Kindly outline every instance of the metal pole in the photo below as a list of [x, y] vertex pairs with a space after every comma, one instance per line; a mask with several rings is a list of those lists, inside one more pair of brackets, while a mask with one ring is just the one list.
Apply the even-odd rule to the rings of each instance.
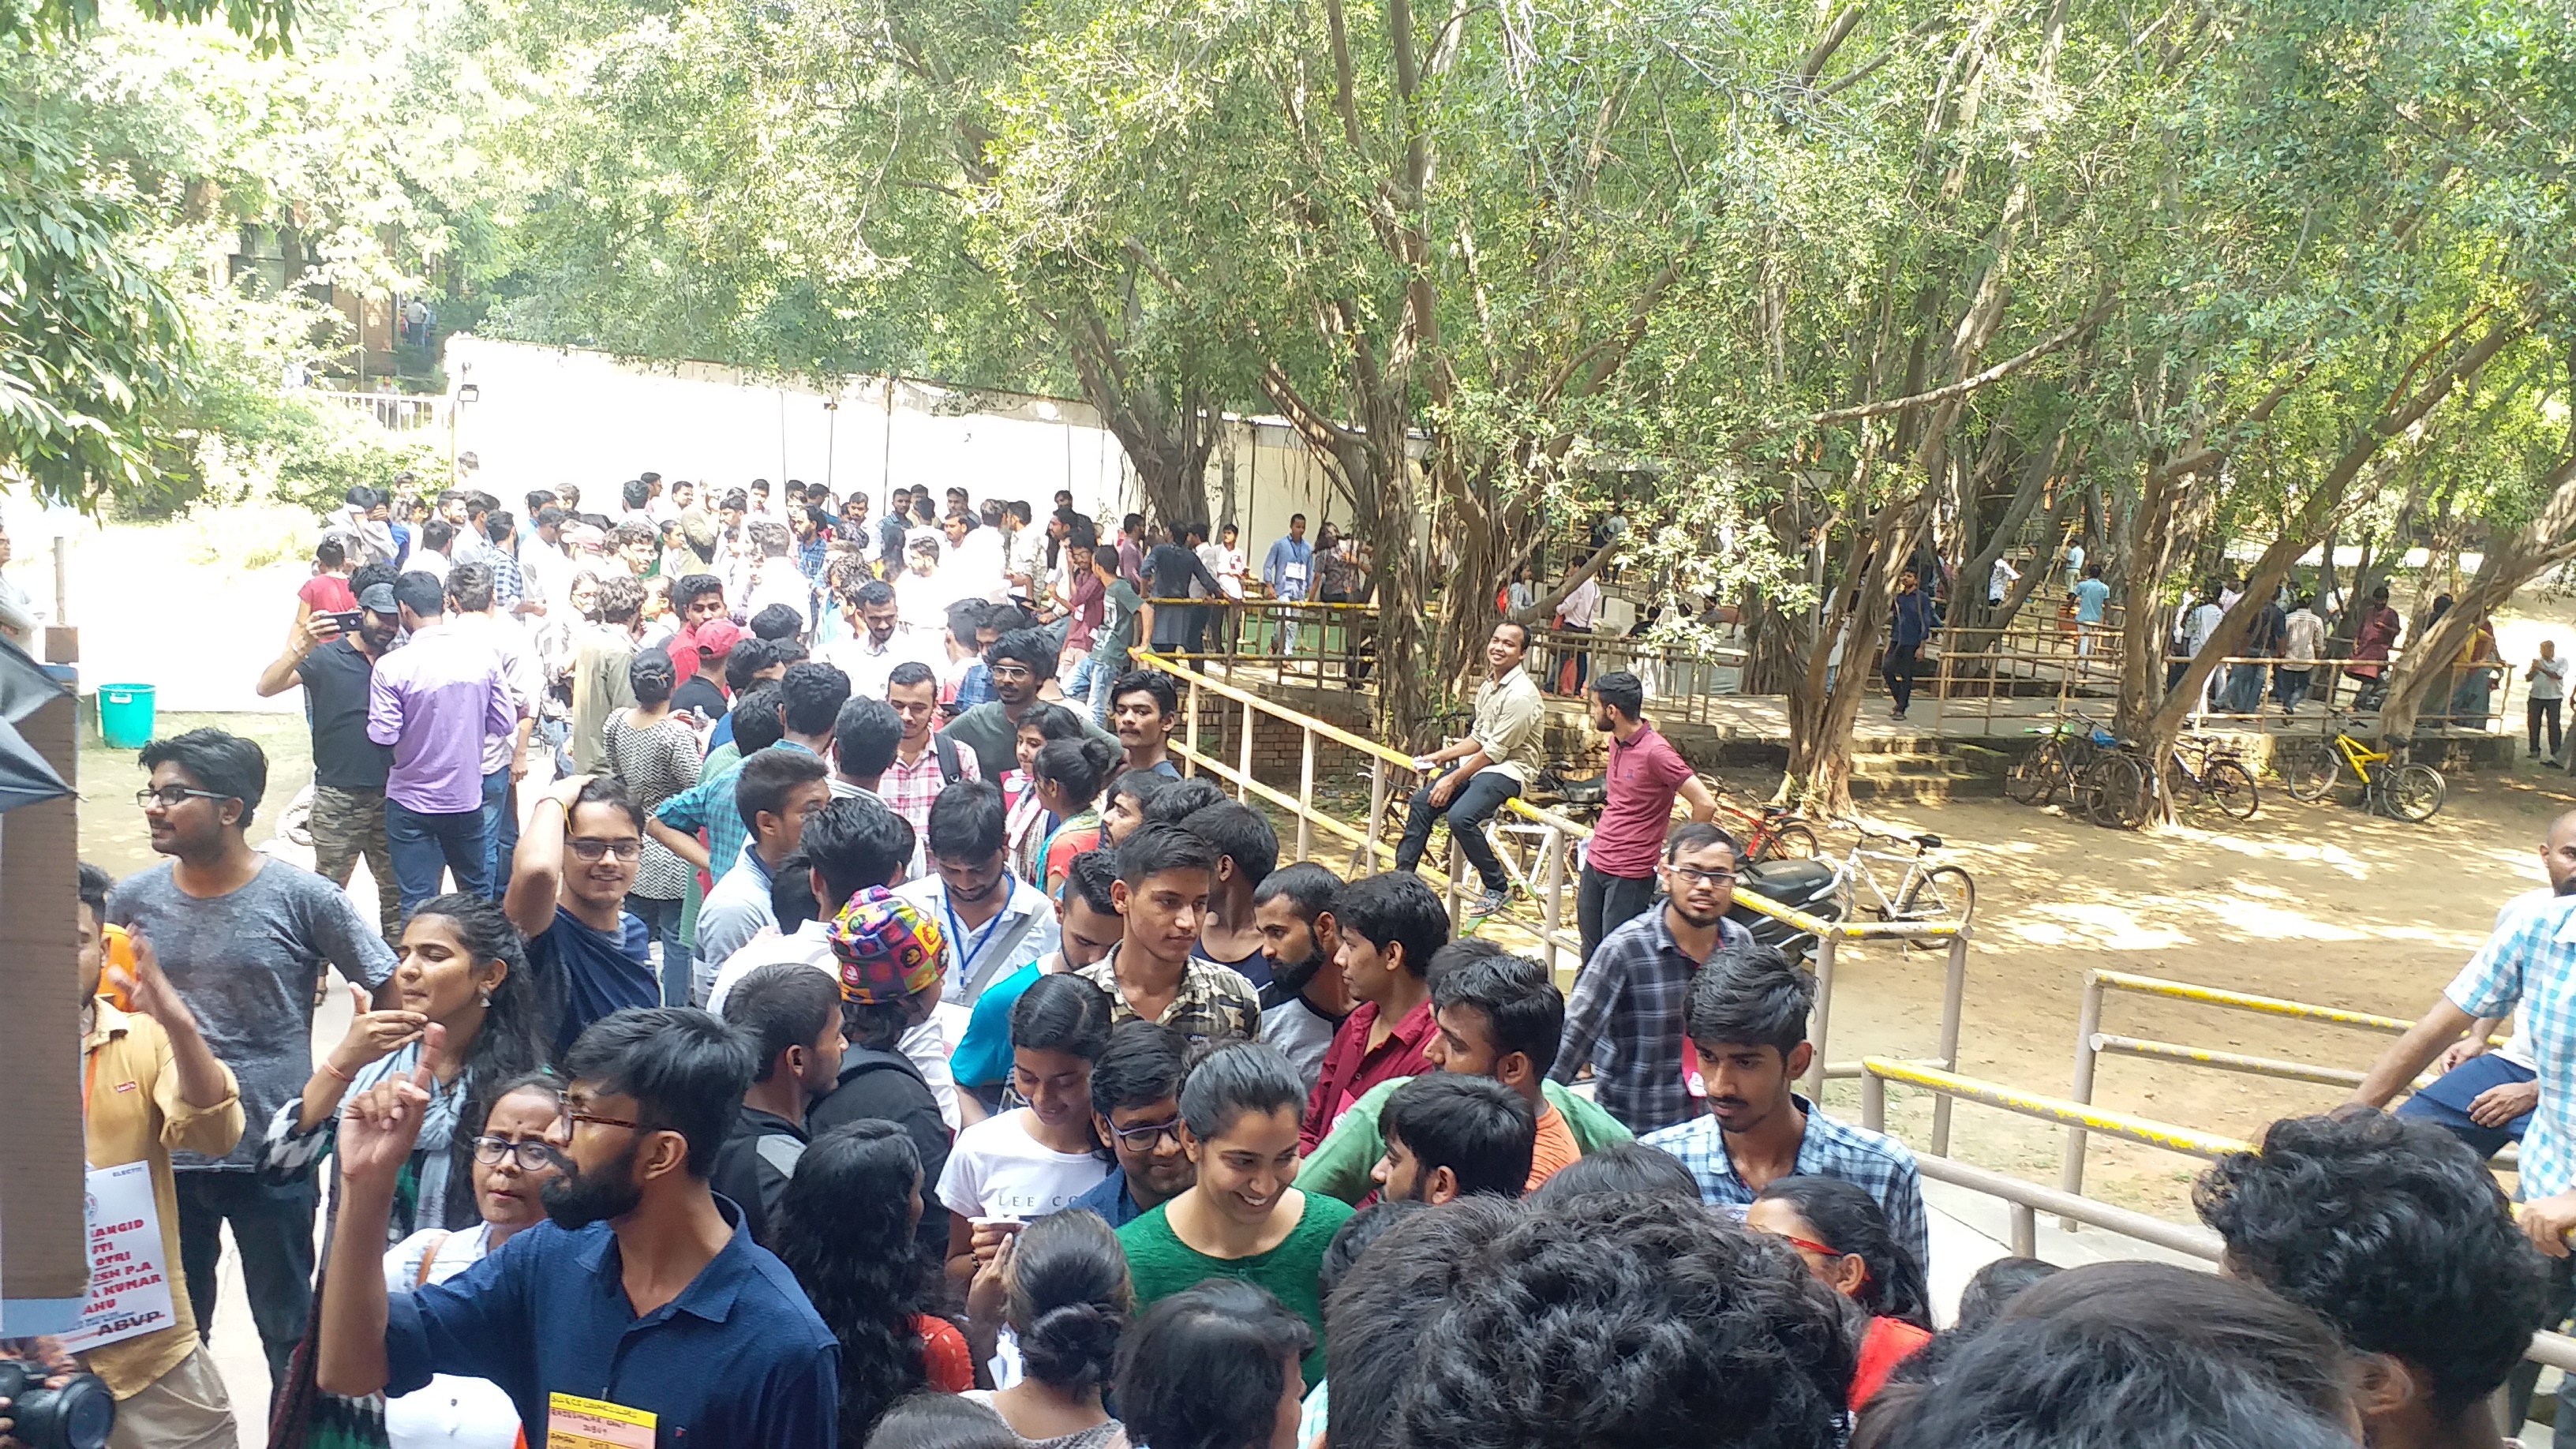
[[1316, 738], [1311, 727], [1300, 727], [1302, 736], [1299, 799], [1300, 805], [1297, 828], [1295, 861], [1307, 861], [1311, 856], [1313, 796], [1316, 761]]
[[[2093, 1040], [2099, 1029], [2105, 988], [2098, 977], [2088, 972], [2081, 1002], [2070, 1093], [2072, 1100], [2090, 1106], [2092, 1102], [2098, 1054]], [[2081, 1127], [2068, 1127], [2061, 1174], [2061, 1191], [2080, 1196], [2085, 1173], [2088, 1135]], [[2073, 1218], [2062, 1218], [2062, 1226], [2072, 1233], [2077, 1225]]]
[[[1966, 972], [1967, 938], [1964, 931], [1950, 940], [1939, 1049], [1945, 1070], [1958, 1071], [1957, 1053]], [[1948, 1156], [1951, 1102], [1947, 1096], [1936, 1098], [1931, 1133], [1932, 1152], [1937, 1155]]]
[[1818, 986], [1811, 1037], [1812, 1059], [1804, 1081], [1805, 1092], [1810, 1102], [1820, 1104], [1825, 1075], [1830, 1010], [1834, 985], [1837, 941], [1835, 937], [1828, 935], [1820, 938], [1816, 951], [1815, 966]]
[[1248, 783], [1251, 779], [1254, 749], [1255, 707], [1248, 698], [1241, 708], [1241, 738], [1239, 744], [1237, 798], [1239, 802], [1248, 802], [1250, 795]]
[[1376, 843], [1380, 840], [1388, 804], [1387, 763], [1382, 757], [1372, 755], [1370, 773], [1370, 802], [1365, 838], [1354, 851], [1353, 870], [1354, 875], [1374, 874], [1376, 870]]
[[1189, 681], [1186, 700], [1185, 744], [1192, 758], [1186, 762], [1192, 775], [1196, 774], [1196, 755], [1198, 751], [1200, 690], [1195, 674]]
[[1864, 1071], [1861, 1080], [1863, 1126], [1872, 1131], [1884, 1132], [1886, 1096], [1884, 1079]]
[[1551, 824], [1543, 833], [1541, 847], [1545, 854], [1540, 883], [1542, 918], [1541, 940], [1544, 959], [1552, 976], [1556, 970], [1558, 953], [1557, 937], [1562, 920], [1562, 841], [1559, 829]]
[[2036, 1212], [2026, 1203], [2011, 1203], [2010, 1208], [2010, 1233], [2013, 1252], [2020, 1257], [2033, 1258], [2037, 1257], [2036, 1230]]
[[1453, 825], [1449, 838], [1445, 903], [1453, 936], [1459, 932], [1463, 921], [1461, 881], [1464, 869], [1464, 855]]

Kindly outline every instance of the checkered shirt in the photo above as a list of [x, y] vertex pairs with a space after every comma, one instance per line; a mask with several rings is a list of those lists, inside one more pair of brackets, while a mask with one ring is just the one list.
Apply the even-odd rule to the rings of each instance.
[[[1687, 994], [1700, 965], [1676, 946], [1661, 902], [1607, 934], [1581, 972], [1568, 1001], [1560, 1052], [1549, 1075], [1570, 1084], [1587, 1063], [1596, 1069], [1596, 1102], [1633, 1131], [1641, 1134], [1689, 1120], [1697, 1110], [1685, 1086], [1683, 1055]], [[1719, 948], [1750, 943], [1750, 931], [1732, 919], [1721, 919]]]
[[2450, 1003], [2472, 1017], [2505, 1017], [2519, 1004], [2523, 1025], [2520, 1035], [2531, 1055], [2541, 1089], [2539, 1103], [2520, 1149], [2520, 1186], [2525, 1200], [2549, 1196], [2576, 1188], [2576, 1123], [2569, 1114], [2576, 1101], [2576, 897], [2545, 897], [2507, 907], [2487, 940], [2445, 991]]
[[[899, 756], [883, 774], [877, 792], [881, 800], [913, 825], [919, 839], [926, 844], [929, 815], [933, 804], [946, 784], [938, 763], [939, 751], [935, 742], [923, 750], [918, 760], [908, 767]], [[973, 748], [962, 743], [954, 743], [961, 780], [981, 779], [978, 762]]]
[[[1911, 1152], [1896, 1139], [1828, 1117], [1801, 1095], [1792, 1097], [1807, 1119], [1796, 1159], [1795, 1175], [1839, 1178], [1864, 1188], [1880, 1203], [1895, 1239], [1910, 1249], [1918, 1263], [1928, 1262], [1928, 1225], [1917, 1168]], [[1726, 1151], [1719, 1121], [1711, 1115], [1640, 1136], [1641, 1145], [1657, 1148], [1678, 1158], [1698, 1182], [1705, 1202], [1740, 1210], [1754, 1202], [1757, 1192], [1739, 1177]]]

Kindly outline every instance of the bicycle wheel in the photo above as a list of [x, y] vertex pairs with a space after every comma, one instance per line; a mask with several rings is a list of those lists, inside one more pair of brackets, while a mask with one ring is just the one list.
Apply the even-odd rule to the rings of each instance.
[[2053, 798], [2065, 775], [2060, 744], [2052, 737], [2043, 741], [2018, 759], [2006, 776], [2003, 787], [2008, 798], [2025, 805], [2043, 806]]
[[2252, 774], [2243, 764], [2231, 759], [2211, 760], [2203, 771], [2200, 782], [2200, 798], [2216, 807], [2219, 812], [2228, 818], [2241, 821], [2253, 818], [2260, 809], [2259, 789]]
[[2150, 805], [2147, 773], [2135, 757], [2123, 752], [2103, 756], [2088, 772], [2090, 787], [2088, 813], [2095, 823], [2112, 828], [2135, 830], [2145, 825]]
[[2304, 803], [2323, 800], [2333, 788], [2342, 770], [2342, 758], [2331, 741], [2318, 741], [2312, 749], [2292, 756], [2276, 766], [2291, 797]]
[[2381, 798], [2388, 812], [2395, 817], [2414, 823], [2423, 823], [2438, 813], [2446, 797], [2446, 783], [2443, 776], [2431, 766], [2418, 763], [2408, 763], [2397, 768], [2382, 789]]
[[1906, 920], [1927, 921], [1953, 921], [1964, 929], [1972, 923], [1977, 891], [1973, 879], [1963, 867], [1945, 865], [1928, 870], [1907, 888], [1904, 899], [1898, 903], [1898, 915]]
[[1755, 861], [1817, 858], [1820, 847], [1814, 832], [1807, 825], [1797, 822], [1789, 822], [1781, 825], [1769, 835], [1762, 850], [1756, 854]]

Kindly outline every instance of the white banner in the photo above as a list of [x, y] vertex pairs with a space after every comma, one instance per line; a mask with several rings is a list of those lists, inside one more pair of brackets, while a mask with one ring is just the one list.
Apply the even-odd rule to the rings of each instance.
[[90, 1270], [88, 1293], [79, 1327], [60, 1340], [69, 1351], [84, 1351], [170, 1326], [175, 1317], [149, 1163], [139, 1161], [87, 1173], [87, 1233]]

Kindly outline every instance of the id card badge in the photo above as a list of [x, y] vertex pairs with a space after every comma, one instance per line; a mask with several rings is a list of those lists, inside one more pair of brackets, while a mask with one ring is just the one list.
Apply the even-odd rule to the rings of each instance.
[[548, 1425], [544, 1449], [655, 1449], [657, 1415], [609, 1402], [555, 1392], [549, 1395]]

